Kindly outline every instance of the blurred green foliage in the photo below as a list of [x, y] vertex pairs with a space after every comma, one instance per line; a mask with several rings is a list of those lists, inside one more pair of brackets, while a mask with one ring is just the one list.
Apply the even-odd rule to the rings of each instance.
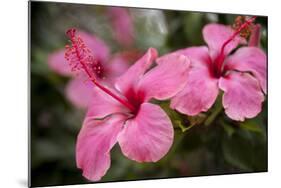
[[[94, 33], [108, 43], [114, 53], [125, 47], [118, 45], [112, 36], [112, 30], [109, 26], [108, 21], [104, 15], [105, 7], [101, 6], [42, 2], [31, 2], [31, 170], [32, 186], [39, 186], [69, 184], [88, 183], [75, 163], [75, 146], [76, 138], [81, 126], [85, 111], [77, 109], [65, 98], [64, 89], [69, 78], [60, 76], [50, 70], [46, 62], [49, 54], [64, 47], [67, 42], [64, 32], [70, 27], [76, 27]], [[224, 115], [220, 97], [209, 112], [193, 117], [189, 117], [169, 109], [169, 101], [160, 102], [155, 100], [169, 115], [175, 128], [175, 139], [172, 147], [168, 154], [157, 163], [137, 163], [125, 158], [116, 144], [111, 153], [112, 160], [110, 169], [101, 181], [112, 181], [193, 176], [267, 171], [267, 102], [264, 102], [263, 111], [255, 118], [241, 123], [232, 121]], [[202, 28], [206, 23], [213, 22], [228, 24], [232, 23], [236, 15], [162, 10], [139, 9], [129, 8], [134, 21], [135, 33], [135, 48], [144, 50], [150, 47], [156, 47], [161, 54], [189, 46], [204, 44], [201, 33]], [[267, 17], [258, 17], [257, 22], [262, 24], [262, 46], [267, 52]]]

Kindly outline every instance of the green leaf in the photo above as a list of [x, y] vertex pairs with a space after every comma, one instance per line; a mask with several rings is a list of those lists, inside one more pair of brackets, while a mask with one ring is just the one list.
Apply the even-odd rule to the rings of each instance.
[[259, 171], [267, 171], [267, 147], [266, 140], [259, 134], [243, 130], [240, 129], [234, 133], [229, 137], [226, 136], [224, 137], [222, 146], [224, 159], [230, 164], [239, 169], [246, 172]]
[[222, 103], [222, 93], [220, 93], [219, 96], [218, 96], [216, 101], [215, 104], [211, 110], [210, 116], [209, 114], [205, 121], [205, 126], [208, 126], [212, 124], [217, 117], [221, 112], [223, 108]]
[[220, 123], [224, 130], [227, 134], [230, 138], [235, 132], [235, 128], [231, 125], [227, 124], [225, 121], [221, 120]]
[[204, 122], [207, 116], [206, 115], [206, 114], [201, 113], [195, 116], [187, 116], [187, 118], [191, 126], [196, 125], [198, 125]]
[[182, 132], [184, 132], [188, 130], [194, 126], [195, 125], [191, 126], [186, 127], [185, 124], [184, 126], [180, 120], [175, 120], [174, 122], [179, 126]]
[[263, 130], [259, 124], [252, 120], [250, 120], [240, 123], [240, 128], [253, 132], [259, 133], [263, 134]]
[[184, 31], [186, 36], [184, 36], [188, 39], [189, 45], [199, 45], [203, 43], [201, 35], [197, 35], [200, 34], [201, 34], [202, 26], [203, 26], [204, 14], [200, 13], [188, 13], [190, 14], [186, 14], [184, 18]]

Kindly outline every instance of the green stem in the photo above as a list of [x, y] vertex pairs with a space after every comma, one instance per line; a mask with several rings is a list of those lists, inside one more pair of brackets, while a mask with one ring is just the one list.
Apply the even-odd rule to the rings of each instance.
[[211, 125], [217, 117], [221, 112], [223, 110], [223, 106], [221, 100], [222, 102], [222, 94], [220, 94], [217, 99], [217, 101], [214, 107], [214, 111], [206, 118], [204, 125], [207, 126]]

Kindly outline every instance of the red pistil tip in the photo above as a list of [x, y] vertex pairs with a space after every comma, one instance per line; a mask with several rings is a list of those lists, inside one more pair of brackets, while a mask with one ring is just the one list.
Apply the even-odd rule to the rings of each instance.
[[[247, 39], [248, 39], [252, 32], [254, 26], [253, 21], [255, 20], [256, 16], [253, 17], [247, 20], [247, 17], [245, 16], [237, 16], [235, 20], [233, 26], [232, 24], [232, 28], [236, 31], [240, 30], [239, 35], [244, 38]], [[245, 26], [242, 25], [246, 24], [245, 25]], [[243, 29], [240, 29], [241, 28]]]
[[65, 55], [66, 60], [68, 61], [72, 71], [80, 71], [81, 69], [86, 72], [86, 73], [91, 80], [95, 79], [94, 78], [93, 72], [91, 70], [91, 65], [95, 63], [97, 61], [96, 60], [91, 53], [91, 52], [86, 46], [83, 41], [80, 37], [76, 35], [76, 29], [72, 28], [68, 30], [67, 30], [66, 34], [70, 39], [71, 45], [66, 45], [65, 48], [66, 48]]
[[66, 34], [70, 39], [74, 38], [76, 33], [76, 29], [75, 28], [71, 28], [67, 30], [66, 33]]
[[241, 23], [237, 29], [235, 29], [235, 31], [231, 37], [223, 43], [221, 50], [221, 55], [223, 55], [224, 51], [224, 49], [226, 46], [227, 45], [239, 34], [240, 36], [241, 31], [248, 27], [248, 26], [253, 23], [256, 18], [256, 16], [254, 16], [252, 17], [247, 20], [245, 20], [245, 21], [242, 25]]

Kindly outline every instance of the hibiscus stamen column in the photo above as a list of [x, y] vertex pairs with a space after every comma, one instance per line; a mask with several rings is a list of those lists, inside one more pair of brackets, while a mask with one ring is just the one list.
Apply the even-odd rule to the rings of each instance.
[[221, 74], [223, 66], [224, 59], [225, 57], [224, 52], [225, 48], [239, 33], [250, 25], [256, 18], [256, 16], [254, 16], [249, 19], [245, 21], [246, 22], [242, 24], [233, 34], [234, 35], [232, 35], [224, 42], [222, 46], [219, 54], [216, 60], [216, 64], [217, 68], [219, 74]]
[[67, 35], [70, 39], [72, 46], [67, 45], [66, 48], [65, 58], [67, 59], [69, 63], [72, 68], [72, 71], [83, 69], [89, 78], [97, 87], [110, 96], [119, 102], [130, 110], [133, 111], [135, 110], [135, 107], [133, 106], [125, 100], [121, 98], [115, 94], [107, 88], [99, 83], [95, 77], [94, 72], [91, 72], [89, 66], [96, 63], [97, 60], [92, 56], [91, 52], [86, 46], [81, 38], [76, 36], [76, 30], [72, 28], [73, 29], [69, 29], [66, 33]]

